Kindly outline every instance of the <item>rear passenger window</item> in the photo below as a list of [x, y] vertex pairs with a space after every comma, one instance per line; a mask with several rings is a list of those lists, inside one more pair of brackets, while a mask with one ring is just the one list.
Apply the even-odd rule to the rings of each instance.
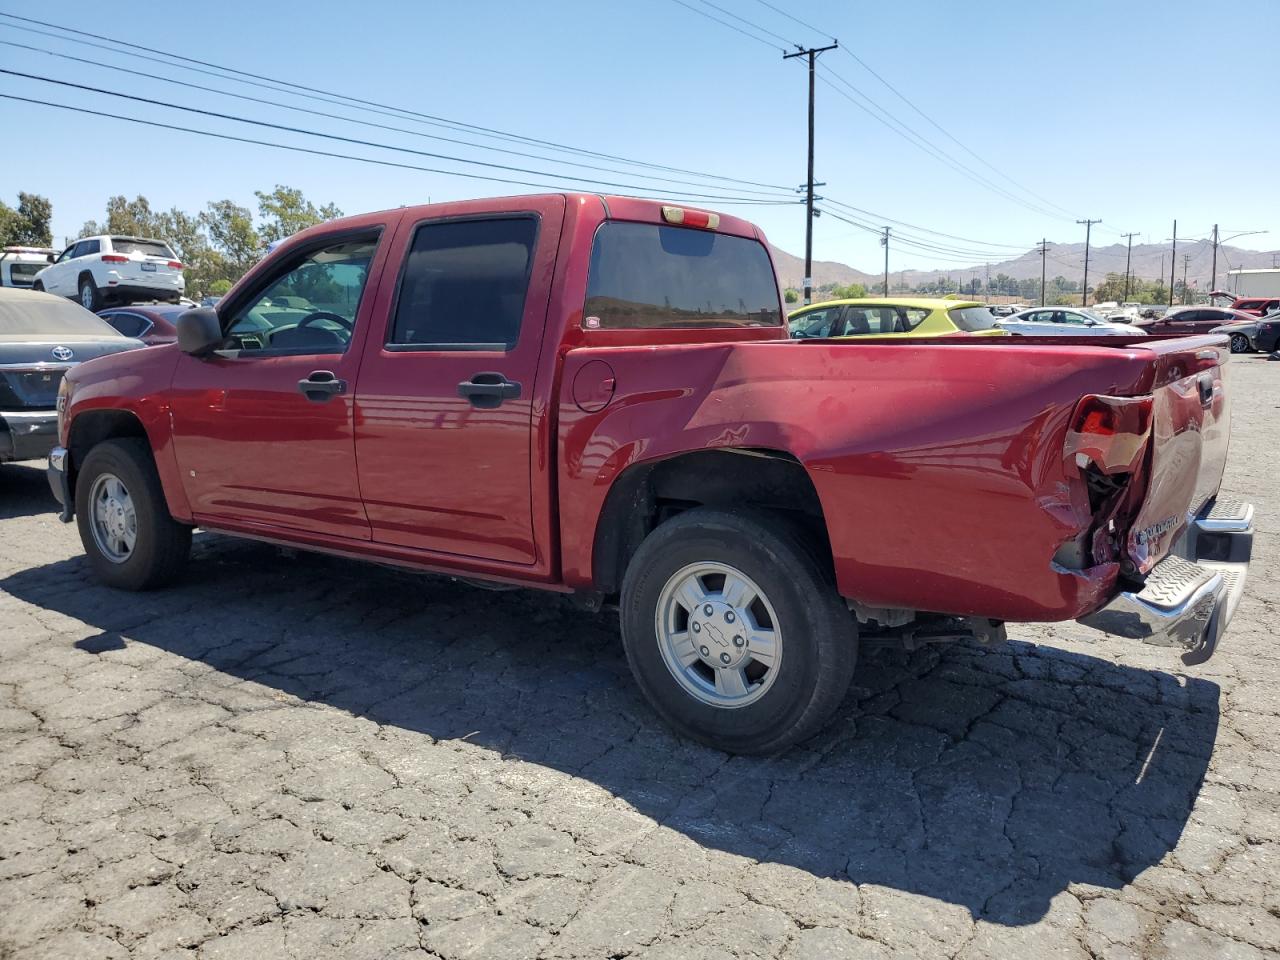
[[779, 325], [783, 319], [773, 267], [764, 246], [757, 240], [696, 229], [625, 222], [607, 222], [599, 228], [593, 246], [583, 324], [589, 328], [683, 328]]
[[137, 337], [143, 334], [150, 326], [150, 321], [136, 314], [128, 313], [114, 313], [102, 318], [124, 336], [131, 337]]
[[511, 350], [518, 341], [538, 226], [535, 216], [479, 220], [428, 223], [418, 227], [404, 267], [388, 347], [392, 349]]

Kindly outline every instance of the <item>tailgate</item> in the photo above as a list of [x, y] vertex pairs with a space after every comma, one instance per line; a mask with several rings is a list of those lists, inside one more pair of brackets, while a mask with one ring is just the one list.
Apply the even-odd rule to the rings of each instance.
[[1125, 552], [1143, 575], [1165, 556], [1181, 536], [1188, 521], [1218, 491], [1227, 455], [1230, 426], [1230, 406], [1225, 384], [1229, 354], [1223, 337], [1191, 337], [1158, 341], [1148, 346], [1156, 355], [1151, 384], [1153, 402], [1144, 499], [1129, 528]]

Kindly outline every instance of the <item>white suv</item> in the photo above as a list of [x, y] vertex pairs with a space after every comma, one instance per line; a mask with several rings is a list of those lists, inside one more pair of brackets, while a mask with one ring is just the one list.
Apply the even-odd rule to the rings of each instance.
[[95, 311], [108, 302], [129, 303], [141, 300], [159, 300], [177, 302], [185, 290], [183, 266], [166, 243], [159, 240], [113, 235], [81, 238], [71, 245], [52, 263], [35, 275], [33, 288], [75, 299], [87, 309]]

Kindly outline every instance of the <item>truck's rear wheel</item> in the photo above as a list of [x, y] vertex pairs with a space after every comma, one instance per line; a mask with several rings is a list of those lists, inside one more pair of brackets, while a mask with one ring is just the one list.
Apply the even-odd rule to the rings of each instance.
[[839, 598], [830, 577], [798, 531], [765, 515], [697, 508], [663, 524], [644, 540], [628, 567], [623, 585], [620, 614], [623, 640], [631, 669], [643, 693], [667, 722], [689, 737], [727, 752], [768, 754], [778, 752], [814, 734], [828, 719], [846, 693], [856, 660], [856, 625]]
[[96, 577], [106, 585], [122, 589], [141, 590], [160, 586], [177, 578], [185, 568], [190, 552], [191, 528], [174, 520], [168, 511], [155, 467], [146, 442], [135, 437], [105, 441], [92, 448], [81, 465], [76, 484], [76, 510], [79, 533], [88, 559]]

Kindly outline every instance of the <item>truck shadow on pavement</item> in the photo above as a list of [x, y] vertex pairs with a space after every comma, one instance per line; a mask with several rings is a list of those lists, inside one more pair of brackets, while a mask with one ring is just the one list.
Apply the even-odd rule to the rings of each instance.
[[60, 508], [52, 493], [42, 463], [1, 463], [0, 468], [0, 520], [47, 514], [52, 519]]
[[[1043, 918], [1053, 897], [1075, 882], [1117, 889], [1162, 860], [1180, 840], [1209, 762], [1219, 718], [1217, 685], [1016, 641], [994, 651], [960, 645], [906, 654], [888, 651], [866, 653], [840, 717], [820, 736], [776, 759], [732, 757], [675, 738], [642, 702], [626, 668], [613, 615], [582, 613], [557, 596], [520, 591], [495, 593], [454, 582], [308, 555], [285, 556], [265, 546], [200, 535], [187, 581], [165, 592], [129, 596], [94, 585], [81, 558], [14, 574], [0, 584], [15, 597], [78, 619], [102, 632], [76, 643], [86, 657], [116, 658], [143, 644], [209, 665], [275, 709], [304, 710], [291, 696], [391, 726], [410, 757], [442, 749], [487, 751], [490, 771], [501, 757], [541, 765], [601, 786], [641, 814], [713, 855], [720, 851], [856, 884], [872, 883], [956, 904], [991, 922], [1017, 926]], [[619, 855], [644, 864], [653, 836]], [[311, 723], [311, 737], [324, 736], [324, 714]], [[608, 819], [611, 808], [602, 806], [588, 816]]]

